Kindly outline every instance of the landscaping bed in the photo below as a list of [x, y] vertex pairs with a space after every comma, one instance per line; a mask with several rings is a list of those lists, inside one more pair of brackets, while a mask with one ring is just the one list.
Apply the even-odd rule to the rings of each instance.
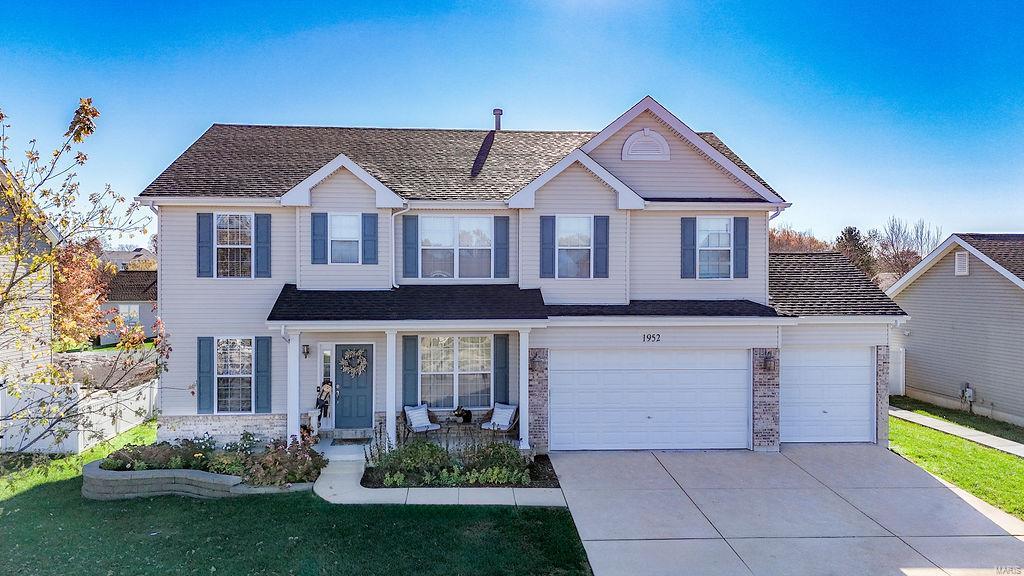
[[431, 487], [519, 487], [558, 488], [559, 484], [550, 459], [545, 455], [535, 456], [525, 454], [512, 444], [493, 442], [451, 450], [425, 440], [417, 439], [396, 447], [372, 445], [367, 454], [367, 466], [361, 481], [362, 486], [370, 488]]

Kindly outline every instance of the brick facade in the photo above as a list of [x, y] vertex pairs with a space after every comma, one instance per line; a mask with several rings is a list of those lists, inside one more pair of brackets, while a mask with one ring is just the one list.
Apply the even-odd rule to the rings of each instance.
[[888, 427], [889, 389], [889, 374], [890, 370], [889, 359], [889, 346], [875, 346], [876, 383], [876, 403], [877, 407], [876, 418], [876, 443], [884, 447], [888, 447], [889, 432]]
[[286, 436], [287, 418], [286, 414], [244, 414], [216, 415], [205, 414], [201, 415], [174, 416], [159, 415], [157, 437], [159, 441], [172, 441], [176, 439], [200, 436], [207, 432], [220, 443], [236, 441], [244, 430], [266, 438], [282, 438]]
[[752, 352], [752, 382], [753, 396], [752, 400], [753, 428], [752, 446], [755, 451], [778, 451], [780, 434], [779, 379], [779, 350], [775, 348], [754, 348]]
[[548, 383], [549, 349], [544, 348], [531, 348], [529, 352], [528, 377], [529, 409], [529, 440], [531, 448], [537, 453], [546, 453], [548, 449], [549, 438], [548, 405], [549, 394]]

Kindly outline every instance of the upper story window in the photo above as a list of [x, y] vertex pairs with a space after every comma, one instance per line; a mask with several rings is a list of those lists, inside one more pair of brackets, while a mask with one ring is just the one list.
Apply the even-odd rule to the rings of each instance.
[[732, 258], [732, 218], [697, 218], [698, 277], [702, 279], [714, 279], [731, 278], [732, 274], [731, 266]]
[[491, 278], [493, 273], [493, 218], [486, 216], [468, 216], [460, 217], [422, 216], [420, 220], [420, 278]]
[[218, 278], [252, 278], [253, 244], [253, 216], [249, 214], [217, 214], [215, 235], [216, 247], [216, 269]]
[[330, 264], [360, 264], [362, 228], [361, 214], [329, 214], [329, 244]]
[[252, 412], [254, 403], [253, 368], [254, 351], [252, 338], [221, 338], [216, 340], [216, 396], [216, 412], [230, 412], [241, 413]]
[[492, 394], [492, 336], [425, 336], [420, 338], [420, 400], [431, 408], [440, 409], [452, 409], [458, 406], [470, 408], [481, 408], [490, 407]]
[[627, 138], [622, 149], [621, 157], [622, 161], [639, 160], [670, 161], [670, 148], [666, 139], [657, 132], [649, 128], [645, 128], [634, 133]]
[[588, 278], [592, 277], [593, 247], [593, 218], [589, 216], [563, 216], [559, 215], [556, 219], [557, 278]]

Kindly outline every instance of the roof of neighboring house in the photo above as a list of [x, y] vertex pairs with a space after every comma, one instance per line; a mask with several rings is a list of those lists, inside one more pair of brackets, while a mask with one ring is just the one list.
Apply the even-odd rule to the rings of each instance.
[[891, 316], [905, 315], [904, 311], [897, 305], [864, 274], [851, 263], [845, 255], [837, 252], [821, 252], [817, 253], [772, 253], [769, 259], [769, 293], [771, 305], [781, 314], [789, 316]]
[[625, 305], [547, 305], [548, 316], [724, 316], [774, 317], [779, 315], [774, 308], [747, 300], [635, 300]]
[[[214, 124], [140, 194], [146, 197], [197, 196], [272, 198], [281, 196], [342, 153], [398, 195], [408, 200], [506, 200], [598, 133], [582, 131], [561, 131], [469, 130], [238, 125]], [[768, 185], [713, 133], [703, 132], [698, 135], [761, 184]]]
[[1024, 234], [991, 234], [961, 233], [955, 235], [968, 243], [1005, 269], [1020, 279], [1024, 281]]
[[101, 260], [115, 264], [119, 267], [133, 260], [140, 259], [149, 259], [156, 260], [156, 255], [151, 250], [142, 247], [138, 247], [132, 250], [104, 250], [100, 257]]
[[112, 276], [108, 284], [108, 291], [107, 300], [112, 302], [137, 301], [157, 301], [157, 271], [141, 271], [121, 270]]
[[522, 289], [513, 284], [475, 285], [406, 285], [396, 289], [375, 291], [357, 290], [338, 291], [324, 290], [298, 290], [295, 284], [287, 284], [282, 288], [267, 321], [349, 321], [404, 320], [461, 320], [494, 319], [516, 320], [547, 319], [547, 313], [540, 289]]

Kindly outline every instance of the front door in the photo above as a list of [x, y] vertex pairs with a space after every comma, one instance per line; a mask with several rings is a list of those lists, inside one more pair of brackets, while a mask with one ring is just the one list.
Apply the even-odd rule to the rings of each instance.
[[372, 428], [373, 358], [373, 346], [368, 344], [342, 344], [335, 347], [335, 386], [336, 392], [335, 415], [335, 428]]

